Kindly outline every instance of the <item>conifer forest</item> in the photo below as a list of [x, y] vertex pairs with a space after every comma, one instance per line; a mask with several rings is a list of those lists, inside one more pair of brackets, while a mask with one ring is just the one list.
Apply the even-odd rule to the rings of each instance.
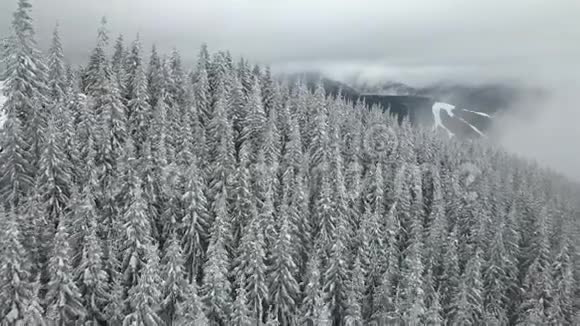
[[155, 49], [144, 49], [138, 37], [113, 39], [104, 19], [96, 34], [94, 48], [80, 67], [67, 64], [66, 44], [55, 27], [50, 48], [42, 53], [36, 41], [32, 7], [28, 0], [19, 0], [12, 22], [12, 33], [1, 43], [4, 122], [0, 134], [0, 325], [118, 325], [145, 326], [178, 325], [286, 326], [431, 325], [580, 325], [580, 185], [536, 163], [515, 156], [483, 139], [461, 139], [401, 120], [382, 108], [326, 91], [321, 83], [312, 89], [303, 81], [278, 78], [266, 67], [256, 66], [227, 52], [210, 53], [202, 44], [195, 65], [184, 65], [177, 50], [162, 54]]

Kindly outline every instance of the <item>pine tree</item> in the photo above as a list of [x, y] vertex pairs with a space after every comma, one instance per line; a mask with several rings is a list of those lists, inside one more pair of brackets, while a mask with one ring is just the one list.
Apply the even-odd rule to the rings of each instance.
[[141, 47], [138, 39], [134, 42], [131, 54], [129, 58], [131, 68], [127, 85], [128, 131], [133, 137], [134, 142], [137, 148], [137, 157], [141, 156], [143, 152], [141, 148], [147, 139], [148, 133], [148, 124], [152, 116], [152, 111], [149, 105], [149, 101], [147, 89], [147, 82], [145, 72], [140, 55]]
[[119, 35], [115, 42], [114, 48], [114, 52], [111, 59], [111, 68], [114, 82], [116, 83], [116, 87], [120, 90], [121, 94], [125, 95], [126, 93], [127, 73], [126, 69], [127, 55], [125, 48], [124, 39], [123, 35]]
[[159, 272], [159, 258], [157, 250], [153, 244], [146, 244], [146, 262], [144, 267], [138, 278], [137, 285], [131, 288], [128, 293], [129, 303], [129, 313], [123, 321], [123, 325], [130, 326], [147, 326], [164, 325], [163, 321], [157, 312], [161, 301], [161, 293], [159, 285], [162, 281]]
[[207, 242], [209, 238], [209, 214], [207, 206], [207, 202], [204, 191], [205, 187], [195, 159], [191, 164], [186, 173], [186, 187], [183, 195], [184, 213], [181, 223], [181, 244], [183, 248], [183, 253], [187, 278], [190, 283], [194, 283], [196, 280], [202, 265]]
[[52, 42], [49, 50], [48, 67], [48, 86], [52, 102], [63, 102], [66, 97], [70, 95], [66, 94], [68, 88], [67, 81], [65, 62], [62, 45], [59, 33], [59, 26], [57, 24], [53, 32]]
[[42, 147], [42, 132], [45, 126], [48, 103], [47, 68], [37, 47], [35, 39], [35, 32], [30, 12], [32, 7], [28, 0], [19, 0], [17, 8], [13, 15], [12, 26], [12, 34], [6, 41], [3, 53], [3, 61], [6, 67], [3, 75], [5, 79], [4, 93], [7, 98], [3, 108], [9, 117], [12, 116], [19, 119], [23, 138], [31, 155], [29, 169], [23, 172], [30, 177], [34, 177], [36, 164]]
[[178, 304], [177, 309], [175, 325], [180, 326], [194, 325], [205, 326], [209, 326], [209, 320], [205, 315], [203, 310], [203, 306], [202, 302], [197, 293], [197, 289], [195, 284], [188, 284], [184, 289], [184, 299]]
[[48, 221], [54, 228], [65, 211], [70, 195], [72, 168], [62, 147], [63, 143], [63, 138], [58, 129], [55, 118], [53, 115], [48, 122], [48, 126], [45, 133], [45, 140], [44, 147], [39, 164], [39, 175], [40, 195], [42, 196], [43, 204]]
[[47, 317], [53, 322], [59, 325], [66, 325], [74, 322], [84, 317], [85, 313], [80, 292], [74, 281], [70, 260], [71, 251], [70, 253], [68, 226], [65, 219], [63, 217], [59, 222], [54, 245], [53, 254], [49, 261], [49, 281], [47, 286], [48, 290], [46, 297], [47, 307]]
[[552, 295], [553, 284], [552, 273], [552, 266], [549, 242], [547, 235], [547, 210], [543, 209], [536, 222], [536, 226], [535, 237], [532, 249], [535, 257], [527, 270], [523, 285], [525, 290], [523, 301], [520, 307], [521, 310], [519, 324], [544, 324], [548, 323], [548, 310], [553, 300]]
[[232, 309], [231, 325], [238, 326], [251, 326], [256, 324], [256, 320], [255, 316], [252, 316], [252, 313], [248, 304], [248, 300], [245, 286], [246, 282], [245, 277], [242, 275], [238, 283], [239, 283], [236, 290], [236, 297]]
[[348, 262], [350, 258], [347, 253], [350, 233], [347, 217], [346, 199], [346, 192], [344, 185], [342, 156], [339, 149], [336, 137], [333, 137], [333, 160], [330, 173], [334, 184], [331, 202], [332, 202], [332, 215], [334, 219], [334, 228], [331, 233], [330, 258], [324, 268], [324, 275], [323, 279], [325, 292], [329, 294], [330, 307], [331, 313], [336, 322], [343, 322], [345, 315], [346, 295], [348, 286], [347, 282], [348, 274]]
[[29, 271], [30, 265], [27, 260], [27, 256], [22, 245], [20, 233], [18, 226], [18, 218], [13, 210], [6, 213], [2, 207], [0, 207], [0, 216], [2, 235], [0, 254], [2, 258], [0, 266], [0, 320], [2, 324], [11, 325], [44, 325], [43, 310], [40, 306], [38, 294], [36, 290], [36, 285], [30, 281], [30, 276]]
[[131, 287], [136, 286], [138, 282], [138, 276], [145, 263], [145, 256], [149, 246], [153, 245], [153, 240], [151, 236], [151, 220], [147, 213], [146, 203], [142, 193], [141, 183], [137, 176], [135, 176], [132, 184], [133, 188], [130, 189], [128, 207], [124, 214], [123, 223], [123, 228], [125, 231], [122, 236], [122, 269], [126, 286]]
[[295, 277], [297, 271], [297, 267], [293, 260], [291, 244], [293, 240], [290, 231], [288, 212], [288, 206], [284, 203], [280, 209], [279, 221], [280, 225], [276, 241], [272, 250], [271, 257], [271, 263], [268, 274], [270, 275], [269, 286], [269, 301], [272, 306], [273, 313], [277, 318], [281, 325], [292, 325], [293, 322], [291, 318], [293, 315], [299, 291], [299, 286]]
[[251, 93], [248, 95], [248, 99], [245, 110], [246, 115], [245, 120], [241, 122], [242, 128], [241, 141], [247, 142], [247, 146], [253, 151], [257, 151], [258, 148], [261, 148], [260, 140], [266, 125], [267, 119], [262, 102], [261, 91], [258, 80], [255, 79], [251, 89]]
[[505, 270], [507, 256], [503, 238], [504, 226], [501, 224], [494, 229], [494, 236], [491, 244], [489, 248], [488, 258], [486, 264], [483, 274], [484, 290], [485, 288], [484, 301], [485, 308], [484, 317], [485, 323], [496, 324], [507, 324], [508, 318], [506, 309], [507, 301], [506, 293], [508, 289], [506, 284], [508, 277]]
[[6, 114], [6, 120], [4, 124], [4, 136], [0, 145], [2, 149], [2, 173], [0, 177], [0, 195], [5, 205], [9, 202], [13, 205], [18, 205], [19, 201], [31, 185], [35, 175], [37, 163], [42, 145], [42, 131], [44, 130], [45, 112], [48, 101], [47, 96], [48, 91], [46, 75], [47, 69], [36, 46], [35, 33], [30, 15], [31, 5], [28, 0], [19, 0], [17, 8], [13, 15], [12, 28], [13, 33], [5, 42], [2, 53], [2, 59], [5, 68], [2, 74], [5, 80], [3, 92], [7, 99], [2, 108]]
[[183, 258], [181, 248], [175, 236], [176, 235], [171, 235], [166, 245], [166, 248], [164, 256], [161, 262], [162, 263], [161, 272], [161, 278], [164, 282], [162, 291], [161, 304], [163, 313], [163, 317], [167, 324], [173, 324], [176, 320], [178, 316], [178, 304], [185, 298], [188, 285], [185, 279], [185, 274], [183, 268]]
[[226, 243], [228, 236], [229, 224], [228, 226], [229, 219], [227, 212], [226, 203], [227, 193], [224, 188], [218, 198], [215, 207], [215, 219], [210, 234], [209, 246], [207, 250], [207, 259], [204, 265], [203, 272], [204, 275], [202, 285], [203, 299], [207, 308], [207, 315], [211, 323], [225, 324], [229, 321], [231, 305], [231, 285], [227, 275], [229, 264], [229, 260], [228, 253], [226, 249]]
[[451, 314], [452, 314], [454, 323], [460, 324], [477, 325], [482, 322], [482, 314], [483, 308], [482, 295], [481, 264], [481, 249], [476, 249], [474, 254], [467, 264], [461, 277], [460, 284], [457, 295], [453, 304]]
[[157, 52], [157, 49], [155, 45], [153, 45], [151, 51], [147, 73], [147, 84], [149, 103], [152, 108], [156, 107], [158, 102], [161, 97], [161, 92], [164, 87], [163, 83], [162, 74], [161, 60]]
[[404, 316], [405, 324], [412, 325], [418, 325], [422, 324], [422, 319], [426, 310], [425, 301], [425, 294], [423, 274], [424, 270], [422, 252], [423, 252], [422, 237], [423, 233], [421, 221], [418, 217], [414, 217], [409, 231], [409, 244], [406, 250], [406, 254], [403, 260], [401, 275], [402, 297], [404, 305]]
[[97, 37], [97, 43], [89, 58], [89, 62], [87, 67], [84, 70], [81, 82], [82, 85], [81, 90], [88, 95], [96, 95], [102, 91], [101, 89], [105, 81], [104, 78], [109, 77], [105, 75], [108, 71], [107, 64], [107, 57], [105, 51], [105, 47], [107, 46], [109, 39], [107, 28], [107, 21], [104, 16], [101, 20], [101, 25], [98, 30]]
[[206, 45], [202, 45], [198, 59], [195, 80], [195, 92], [196, 106], [200, 113], [200, 121], [202, 126], [206, 127], [213, 116], [213, 111], [211, 105], [211, 98], [209, 78], [207, 69], [210, 63]]
[[440, 295], [439, 290], [435, 288], [434, 284], [435, 280], [431, 269], [428, 269], [426, 273], [425, 280], [425, 284], [427, 303], [427, 309], [424, 315], [424, 324], [432, 326], [438, 326], [444, 324], [443, 314], [443, 310], [440, 301]]
[[247, 296], [248, 304], [250, 309], [251, 317], [256, 320], [261, 320], [263, 313], [262, 308], [263, 304], [267, 298], [268, 290], [266, 280], [266, 254], [265, 250], [266, 246], [261, 218], [253, 208], [247, 226], [243, 229], [243, 233], [238, 250], [238, 255], [235, 261], [235, 265], [234, 272], [237, 279], [245, 279], [245, 293]]
[[208, 200], [211, 206], [214, 207], [223, 188], [229, 188], [234, 169], [234, 147], [232, 129], [231, 124], [227, 116], [227, 111], [225, 97], [225, 90], [221, 89], [220, 94], [216, 101], [212, 118], [207, 128], [208, 135], [207, 140], [210, 145], [211, 150], [209, 154], [209, 179]]
[[9, 111], [6, 118], [3, 128], [3, 135], [0, 155], [1, 159], [0, 186], [0, 194], [3, 204], [18, 205], [22, 200], [25, 194], [33, 184], [33, 179], [30, 173], [33, 167], [33, 159], [28, 150], [29, 144], [27, 139], [23, 132], [21, 121], [17, 116], [15, 111]]
[[313, 111], [310, 123], [309, 122], [307, 138], [304, 139], [308, 147], [310, 156], [310, 168], [315, 171], [322, 170], [325, 165], [328, 162], [330, 153], [329, 142], [329, 137], [328, 114], [325, 102], [325, 94], [321, 83], [319, 83], [313, 96], [312, 102], [312, 107]]
[[242, 236], [243, 230], [258, 213], [256, 199], [252, 190], [251, 177], [249, 157], [249, 148], [245, 147], [240, 149], [239, 157], [239, 161], [236, 167], [234, 187], [233, 218], [232, 222], [233, 234], [233, 247], [238, 249]]
[[362, 306], [364, 297], [365, 285], [365, 280], [364, 278], [365, 274], [358, 254], [356, 255], [350, 271], [350, 280], [348, 283], [348, 289], [346, 297], [345, 325], [352, 326], [362, 325], [363, 321], [363, 310]]
[[453, 302], [455, 297], [457, 296], [460, 279], [460, 272], [458, 263], [456, 230], [453, 229], [446, 241], [445, 258], [442, 275], [441, 276], [440, 285], [442, 298], [441, 302], [444, 310], [445, 321], [450, 321], [454, 303]]
[[77, 206], [74, 212], [74, 219], [78, 228], [81, 246], [78, 253], [80, 259], [78, 264], [75, 269], [76, 280], [83, 299], [84, 306], [87, 312], [85, 320], [89, 322], [97, 323], [105, 320], [104, 309], [107, 303], [111, 299], [107, 282], [107, 274], [103, 267], [103, 251], [97, 233], [97, 216], [94, 198], [92, 194], [93, 187], [85, 186], [81, 196], [81, 204]]
[[550, 324], [573, 324], [573, 308], [572, 295], [574, 284], [570, 252], [570, 245], [566, 233], [563, 234], [560, 246], [560, 250], [554, 259], [553, 268], [553, 278], [554, 282], [553, 295], [553, 301], [548, 312]]
[[309, 257], [307, 271], [304, 279], [303, 290], [304, 297], [303, 297], [300, 316], [301, 316], [300, 325], [331, 325], [328, 308], [325, 302], [325, 296], [320, 281], [320, 271], [319, 267], [320, 263], [317, 253], [315, 253]]

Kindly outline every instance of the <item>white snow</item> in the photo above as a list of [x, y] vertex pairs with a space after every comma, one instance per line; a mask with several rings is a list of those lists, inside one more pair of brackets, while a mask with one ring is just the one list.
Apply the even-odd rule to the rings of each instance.
[[482, 116], [490, 118], [492, 117], [488, 114], [482, 112], [474, 111], [466, 109], [460, 109], [463, 111], [468, 112]]
[[464, 118], [458, 117], [457, 117], [458, 119], [466, 124], [472, 129], [480, 135], [480, 136], [485, 137], [485, 134], [484, 134], [477, 128], [463, 119]]
[[454, 117], [453, 111], [455, 108], [455, 106], [447, 103], [439, 102], [435, 102], [432, 107], [432, 110], [434, 118], [435, 123], [434, 125], [434, 129], [436, 129], [440, 127], [448, 132], [449, 136], [449, 137], [453, 137], [454, 135], [443, 123], [441, 117], [440, 112], [441, 114], [441, 110], [445, 110], [450, 117]]
[[[432, 108], [435, 123], [434, 126], [434, 130], [440, 127], [448, 132], [450, 138], [455, 135], [443, 124], [441, 117], [441, 110], [445, 110], [448, 115], [455, 118], [469, 126], [473, 130], [481, 136], [485, 137], [485, 134], [480, 130], [459, 116], [454, 115], [453, 111], [457, 108], [455, 106], [447, 103], [439, 102], [435, 102]], [[491, 118], [491, 116], [485, 113], [481, 112], [464, 109], [458, 109], [460, 110], [472, 113]]]

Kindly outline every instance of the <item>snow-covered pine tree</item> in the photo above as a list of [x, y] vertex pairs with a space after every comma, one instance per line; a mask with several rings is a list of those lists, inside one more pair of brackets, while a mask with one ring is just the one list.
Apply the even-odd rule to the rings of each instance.
[[64, 325], [74, 323], [78, 320], [82, 320], [85, 314], [85, 310], [83, 304], [80, 291], [75, 283], [70, 260], [71, 254], [69, 243], [69, 234], [70, 224], [65, 217], [61, 217], [58, 226], [54, 241], [53, 252], [49, 262], [49, 281], [47, 285], [47, 292], [45, 301], [47, 305], [47, 318], [58, 325]]
[[153, 45], [151, 51], [147, 73], [147, 83], [148, 95], [149, 103], [152, 108], [156, 107], [161, 95], [162, 90], [165, 86], [163, 84], [161, 61], [155, 45]]
[[232, 244], [233, 248], [238, 248], [241, 240], [243, 231], [252, 219], [258, 214], [257, 209], [256, 197], [254, 196], [250, 168], [249, 147], [243, 146], [240, 150], [238, 157], [238, 161], [236, 165], [236, 169], [234, 177], [234, 189], [232, 213], [232, 229], [233, 235]]
[[81, 246], [78, 250], [79, 262], [74, 271], [77, 284], [82, 295], [84, 306], [86, 310], [86, 314], [85, 321], [95, 324], [106, 319], [104, 311], [106, 305], [111, 299], [109, 289], [107, 282], [108, 276], [103, 265], [103, 250], [97, 235], [97, 215], [94, 194], [96, 180], [94, 178], [83, 188], [79, 205], [75, 207], [73, 218], [78, 233], [79, 242]]
[[16, 205], [30, 186], [35, 174], [42, 146], [42, 133], [44, 129], [45, 117], [48, 104], [47, 70], [40, 52], [37, 48], [35, 38], [35, 32], [30, 14], [31, 6], [28, 0], [19, 0], [17, 8], [13, 15], [12, 28], [12, 35], [6, 40], [2, 53], [3, 71], [0, 75], [5, 79], [3, 92], [7, 99], [3, 106], [6, 117], [4, 136], [1, 144], [3, 160], [2, 170], [0, 194], [5, 205], [10, 201], [12, 205]]
[[207, 197], [212, 211], [215, 211], [215, 206], [222, 191], [230, 188], [235, 166], [233, 131], [231, 124], [227, 116], [226, 97], [225, 89], [219, 89], [221, 95], [217, 97], [211, 120], [207, 128], [207, 140], [210, 150], [209, 154], [208, 167], [209, 172], [208, 176], [208, 180], [209, 187]]
[[52, 42], [49, 51], [47, 64], [48, 68], [47, 77], [48, 75], [48, 85], [51, 102], [62, 102], [67, 97], [71, 95], [66, 93], [68, 89], [64, 54], [59, 32], [59, 27], [57, 23], [53, 32]]
[[461, 278], [458, 260], [457, 246], [458, 244], [456, 230], [452, 229], [447, 239], [445, 246], [445, 257], [442, 274], [440, 278], [441, 300], [443, 308], [445, 321], [447, 322], [451, 321], [452, 312], [455, 298], [458, 295], [460, 278]]
[[435, 282], [433, 272], [428, 264], [427, 269], [425, 276], [425, 290], [427, 309], [425, 312], [423, 319], [423, 323], [426, 325], [435, 326], [439, 326], [444, 324], [443, 311], [440, 300], [440, 295], [439, 290], [435, 288]]
[[126, 287], [130, 288], [136, 286], [138, 282], [138, 276], [146, 261], [146, 256], [149, 245], [153, 245], [151, 218], [148, 214], [147, 205], [143, 196], [141, 181], [134, 171], [130, 180], [131, 184], [129, 190], [127, 207], [123, 216], [123, 229], [121, 241], [123, 250], [121, 254], [122, 258], [122, 271]]
[[299, 325], [316, 325], [327, 326], [332, 325], [332, 321], [330, 319], [330, 314], [321, 283], [319, 254], [316, 252], [309, 257], [307, 269], [303, 284], [303, 298], [299, 315]]
[[496, 221], [493, 230], [493, 238], [489, 248], [483, 272], [484, 292], [484, 322], [495, 325], [508, 324], [507, 306], [507, 298], [506, 294], [508, 290], [507, 279], [508, 277], [505, 270], [507, 255], [503, 235], [505, 226], [502, 222]]
[[255, 317], [252, 313], [249, 306], [245, 284], [246, 284], [245, 276], [243, 274], [238, 280], [238, 284], [235, 292], [236, 292], [235, 300], [233, 304], [232, 309], [231, 325], [236, 326], [251, 326], [255, 325], [257, 321]]
[[211, 97], [208, 70], [207, 70], [210, 65], [209, 56], [205, 43], [201, 48], [198, 58], [197, 67], [195, 74], [195, 92], [196, 106], [200, 113], [199, 117], [202, 126], [206, 127], [213, 116], [213, 111], [211, 105]]
[[43, 309], [40, 305], [40, 301], [35, 283], [31, 281], [30, 274], [30, 263], [27, 256], [21, 241], [21, 235], [19, 229], [19, 219], [16, 213], [12, 207], [9, 212], [5, 212], [4, 208], [0, 205], [0, 223], [2, 235], [0, 239], [1, 246], [0, 255], [2, 257], [0, 265], [0, 323], [8, 325], [44, 325]]
[[483, 286], [481, 275], [482, 254], [481, 249], [476, 248], [472, 256], [467, 263], [460, 280], [458, 291], [452, 305], [451, 312], [453, 323], [458, 324], [477, 325], [483, 322], [482, 318], [483, 306], [482, 290]]
[[205, 195], [206, 184], [203, 180], [196, 160], [194, 160], [187, 170], [185, 175], [186, 181], [185, 191], [183, 195], [184, 214], [181, 220], [181, 226], [179, 231], [183, 253], [187, 278], [190, 283], [196, 282], [203, 263], [210, 231], [210, 218], [207, 201]]
[[177, 317], [175, 323], [176, 326], [186, 326], [190, 325], [203, 326], [210, 326], [209, 321], [204, 312], [203, 304], [197, 293], [197, 287], [194, 282], [193, 284], [188, 284], [184, 290], [184, 297], [183, 301], [179, 302], [177, 307], [178, 309], [176, 315]]
[[146, 253], [145, 264], [138, 278], [137, 284], [128, 291], [128, 300], [129, 312], [125, 317], [123, 321], [123, 326], [158, 326], [165, 325], [158, 312], [162, 294], [160, 287], [162, 280], [160, 276], [159, 255], [155, 244], [147, 243], [144, 250]]
[[409, 242], [404, 254], [404, 258], [401, 267], [401, 286], [403, 305], [403, 317], [405, 325], [421, 325], [423, 321], [423, 317], [426, 311], [425, 296], [425, 286], [423, 277], [424, 271], [423, 259], [422, 255], [424, 249], [422, 241], [423, 232], [422, 219], [417, 216], [413, 216], [411, 223], [410, 228], [407, 232], [408, 234]]
[[31, 154], [29, 151], [30, 146], [29, 141], [23, 132], [21, 120], [17, 115], [16, 110], [9, 110], [4, 123], [1, 141], [2, 140], [0, 156], [1, 160], [0, 181], [0, 194], [3, 206], [11, 205], [15, 206], [20, 204], [25, 198], [26, 194], [32, 186], [34, 182], [32, 172], [34, 162]]
[[136, 147], [136, 156], [140, 158], [143, 154], [142, 146], [146, 142], [148, 135], [148, 126], [152, 117], [152, 110], [149, 104], [146, 75], [141, 56], [141, 46], [138, 38], [134, 41], [131, 52], [128, 58], [130, 69], [127, 69], [128, 73], [126, 92], [128, 124], [128, 132], [133, 138], [134, 143]]
[[570, 241], [566, 232], [563, 228], [558, 252], [554, 259], [552, 268], [553, 272], [553, 301], [550, 306], [548, 313], [550, 324], [573, 324], [573, 309], [574, 304], [572, 298], [574, 297], [573, 293], [574, 287], [573, 268], [570, 253], [571, 252]]
[[108, 77], [103, 74], [107, 72], [107, 57], [105, 48], [108, 44], [109, 38], [107, 28], [107, 21], [104, 16], [101, 20], [101, 24], [97, 32], [97, 43], [90, 56], [87, 67], [83, 69], [83, 73], [81, 83], [81, 90], [84, 94], [91, 95], [95, 95], [99, 93], [103, 83], [103, 77]]
[[189, 285], [185, 278], [182, 250], [175, 234], [171, 234], [166, 243], [166, 248], [161, 263], [161, 278], [163, 281], [163, 287], [161, 293], [161, 311], [160, 315], [164, 320], [166, 324], [171, 325], [175, 323], [179, 316], [179, 303], [183, 301], [187, 296], [186, 292]]
[[260, 144], [261, 136], [265, 129], [267, 121], [267, 117], [264, 110], [259, 82], [257, 79], [254, 79], [252, 86], [251, 91], [248, 95], [248, 99], [244, 110], [246, 115], [244, 120], [240, 122], [242, 128], [241, 135], [241, 141], [245, 143], [240, 146], [248, 146], [253, 154], [254, 153], [263, 147], [261, 143]]
[[329, 247], [330, 256], [323, 269], [323, 283], [325, 292], [328, 293], [330, 305], [329, 307], [335, 323], [344, 323], [347, 297], [346, 297], [348, 286], [347, 282], [349, 275], [348, 263], [351, 259], [348, 253], [348, 241], [352, 233], [347, 218], [347, 200], [343, 174], [343, 163], [338, 142], [338, 135], [334, 134], [332, 138], [332, 159], [330, 169], [330, 175], [333, 183], [331, 199], [332, 207], [332, 214], [335, 221], [331, 236], [331, 243]]
[[120, 91], [120, 93], [124, 96], [126, 95], [127, 73], [127, 55], [125, 47], [124, 39], [123, 35], [119, 35], [116, 40], [114, 46], [114, 50], [113, 54], [111, 58], [111, 70], [113, 75], [113, 79], [117, 87]]
[[359, 255], [355, 254], [354, 261], [349, 271], [349, 276], [347, 292], [346, 296], [345, 313], [346, 316], [344, 320], [345, 326], [357, 326], [363, 324], [363, 303], [365, 287], [365, 275]]
[[302, 139], [307, 146], [310, 156], [310, 168], [313, 175], [315, 178], [318, 171], [322, 172], [325, 166], [329, 161], [330, 152], [329, 141], [329, 136], [328, 113], [326, 105], [325, 92], [321, 82], [318, 83], [315, 93], [312, 95], [311, 104], [312, 113], [310, 113], [307, 137]]
[[[144, 74], [144, 65], [142, 55], [142, 47], [140, 37], [138, 34], [127, 51], [128, 52], [123, 55], [124, 50], [118, 50], [119, 47], [116, 43], [115, 48], [114, 59], [116, 59], [115, 53], [121, 58], [120, 64], [122, 65], [117, 69], [123, 69], [125, 76], [125, 80], [121, 85], [120, 92], [127, 102], [136, 97], [137, 90], [134, 88], [141, 86], [142, 81], [138, 81], [135, 79], [144, 79], [144, 76], [137, 76], [140, 74]], [[132, 112], [128, 107], [127, 116], [131, 118]], [[121, 51], [121, 54], [117, 54], [117, 51]], [[112, 68], [113, 73], [116, 71]], [[113, 68], [113, 61], [111, 65]]]
[[264, 236], [264, 227], [263, 216], [259, 215], [254, 205], [250, 203], [248, 220], [242, 232], [242, 236], [237, 251], [237, 256], [234, 262], [234, 274], [237, 280], [244, 279], [247, 298], [251, 316], [255, 320], [262, 320], [264, 314], [263, 305], [267, 301], [268, 290], [266, 276], [266, 244]]
[[39, 164], [39, 179], [38, 184], [40, 188], [40, 193], [48, 222], [55, 230], [58, 222], [64, 214], [69, 200], [72, 183], [71, 177], [72, 173], [72, 166], [62, 147], [64, 143], [57, 125], [56, 116], [51, 115], [49, 119], [47, 128], [45, 132], [45, 141]]
[[524, 287], [523, 300], [520, 307], [520, 318], [517, 323], [523, 325], [538, 324], [544, 324], [548, 323], [548, 310], [552, 303], [553, 282], [552, 259], [549, 241], [547, 233], [548, 228], [547, 223], [549, 217], [547, 208], [544, 208], [537, 217], [535, 224], [534, 238], [530, 248], [530, 255], [533, 260], [529, 266], [526, 273], [523, 284]]
[[228, 278], [228, 271], [230, 262], [226, 248], [227, 239], [229, 238], [229, 218], [226, 205], [227, 194], [225, 186], [222, 190], [217, 199], [214, 209], [215, 219], [212, 226], [210, 234], [209, 246], [207, 250], [207, 259], [204, 265], [203, 271], [202, 292], [207, 311], [207, 316], [211, 323], [221, 325], [226, 325], [230, 321], [231, 301], [231, 284]]
[[269, 276], [269, 302], [272, 307], [272, 311], [281, 326], [293, 325], [295, 321], [292, 318], [294, 315], [299, 292], [299, 285], [295, 277], [297, 269], [293, 256], [292, 243], [294, 240], [292, 236], [288, 211], [288, 205], [283, 198], [282, 206], [280, 208], [278, 222], [279, 224], [277, 238], [271, 253], [270, 259], [271, 261], [268, 272]]

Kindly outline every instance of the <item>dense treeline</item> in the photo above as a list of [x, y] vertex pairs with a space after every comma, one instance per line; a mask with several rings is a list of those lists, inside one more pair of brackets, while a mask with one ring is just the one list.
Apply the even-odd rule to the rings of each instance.
[[13, 33], [4, 44], [6, 119], [0, 138], [0, 319], [2, 325], [358, 325], [374, 322], [407, 325], [577, 325], [580, 321], [579, 186], [482, 142], [464, 142], [411, 126], [406, 120], [401, 124], [379, 108], [366, 108], [364, 103], [349, 103], [339, 95], [328, 97], [320, 85], [312, 93], [301, 82], [291, 85], [274, 79], [267, 68], [252, 67], [244, 60], [235, 63], [227, 51], [211, 55], [203, 45], [195, 69], [188, 71], [176, 51], [164, 57], [153, 48], [147, 63], [138, 38], [128, 46], [118, 37], [109, 58], [109, 38], [104, 21], [87, 65], [77, 71], [66, 64], [57, 29], [46, 59], [36, 48], [28, 0], [20, 0], [13, 22]]

